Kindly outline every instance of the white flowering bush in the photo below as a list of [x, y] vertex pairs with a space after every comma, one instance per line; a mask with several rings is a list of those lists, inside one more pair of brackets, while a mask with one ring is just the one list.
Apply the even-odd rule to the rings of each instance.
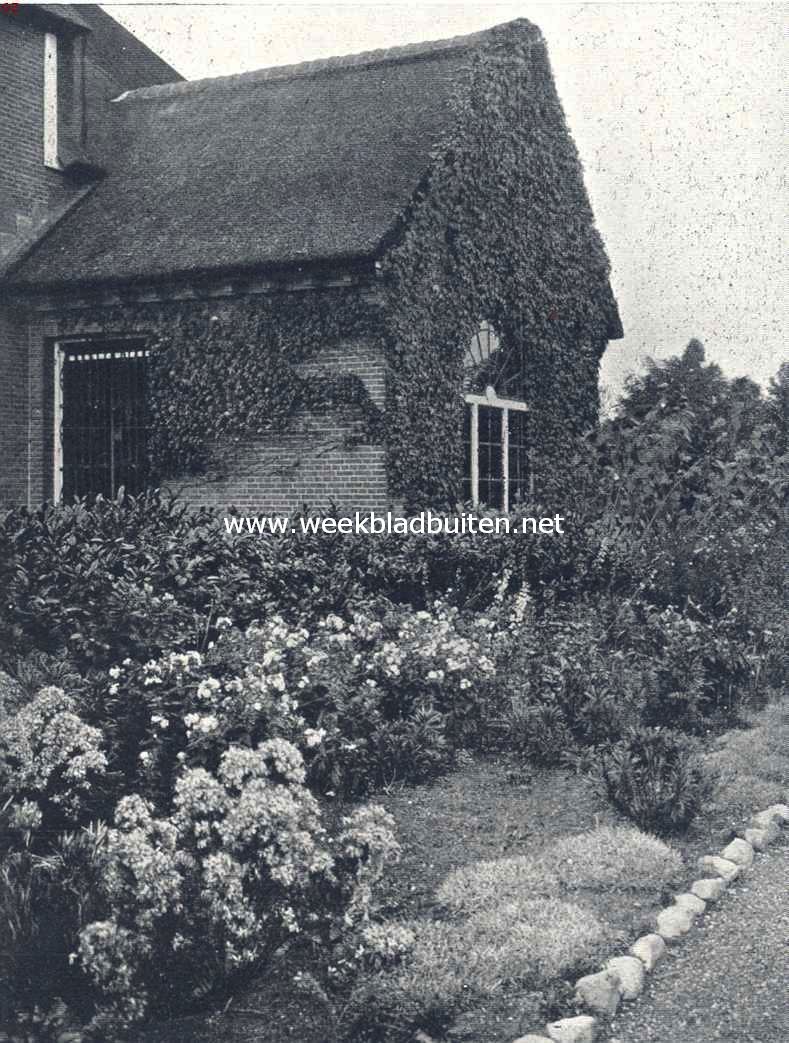
[[324, 826], [318, 802], [305, 786], [305, 767], [298, 749], [278, 737], [249, 748], [233, 746], [223, 754], [215, 774], [201, 767], [184, 770], [176, 780], [171, 814], [157, 815], [152, 805], [137, 795], [121, 799], [102, 854], [101, 893], [106, 915], [85, 925], [79, 933], [78, 960], [100, 996], [92, 1030], [109, 1032], [130, 1025], [148, 1011], [164, 1005], [176, 983], [184, 1003], [253, 964], [264, 964], [285, 941], [304, 938], [326, 945], [340, 933], [366, 921], [375, 885], [387, 863], [398, 855], [391, 818], [381, 808], [365, 807], [342, 819], [333, 833]]
[[84, 722], [77, 711], [75, 700], [56, 687], [46, 687], [34, 699], [3, 720], [0, 732], [0, 802], [10, 799], [16, 807], [15, 815], [24, 817], [37, 827], [53, 829], [72, 824], [83, 816], [93, 787], [106, 772], [107, 763], [101, 731]]
[[223, 620], [218, 641], [204, 656], [196, 651], [173, 653], [140, 665], [129, 660], [110, 668], [106, 681], [106, 732], [110, 737], [114, 762], [133, 788], [161, 807], [169, 798], [177, 774], [183, 766], [217, 770], [220, 758], [230, 745], [251, 746], [278, 737], [299, 748], [306, 764], [308, 785], [325, 793], [359, 794], [398, 779], [418, 780], [430, 777], [449, 763], [457, 749], [480, 742], [496, 694], [492, 618], [468, 625], [454, 608], [443, 606], [417, 613], [385, 604], [352, 612], [347, 619], [331, 613], [309, 629], [275, 617], [239, 631]]

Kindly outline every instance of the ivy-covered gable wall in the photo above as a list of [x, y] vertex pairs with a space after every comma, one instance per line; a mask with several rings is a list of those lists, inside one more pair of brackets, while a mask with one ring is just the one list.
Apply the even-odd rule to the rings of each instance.
[[470, 57], [465, 81], [457, 83], [455, 131], [435, 152], [434, 164], [403, 220], [383, 262], [385, 343], [390, 366], [386, 416], [389, 481], [409, 505], [450, 498], [460, 486], [463, 352], [482, 319], [491, 321], [516, 362], [520, 396], [529, 404], [533, 464], [542, 488], [567, 482], [561, 468], [569, 442], [598, 418], [598, 361], [618, 320], [609, 284], [609, 264], [594, 222], [578, 158], [553, 81], [544, 42], [537, 28], [521, 22], [516, 33], [509, 26]]

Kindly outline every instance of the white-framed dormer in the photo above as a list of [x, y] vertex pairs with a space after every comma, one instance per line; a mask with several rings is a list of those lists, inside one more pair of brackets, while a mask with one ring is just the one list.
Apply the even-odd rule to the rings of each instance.
[[46, 32], [44, 36], [43, 104], [43, 149], [45, 166], [54, 169], [62, 169], [58, 157], [58, 37], [54, 32]]

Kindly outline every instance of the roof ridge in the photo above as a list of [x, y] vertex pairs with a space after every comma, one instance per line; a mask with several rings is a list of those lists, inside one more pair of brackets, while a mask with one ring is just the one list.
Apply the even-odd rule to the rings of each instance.
[[503, 31], [524, 30], [540, 35], [539, 29], [524, 17], [471, 33], [439, 40], [419, 42], [351, 54], [311, 60], [295, 64], [266, 67], [241, 73], [151, 86], [126, 91], [114, 101], [159, 99], [199, 93], [213, 89], [247, 84], [298, 79], [340, 70], [406, 62], [430, 57], [437, 54], [457, 52], [469, 49]]

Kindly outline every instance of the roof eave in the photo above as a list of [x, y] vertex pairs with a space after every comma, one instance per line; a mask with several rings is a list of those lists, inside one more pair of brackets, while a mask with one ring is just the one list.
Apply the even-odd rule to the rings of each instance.
[[19, 6], [18, 12], [34, 21], [62, 28], [65, 27], [75, 32], [90, 33], [91, 28], [74, 9], [74, 5], [23, 4]]
[[185, 287], [193, 287], [197, 297], [202, 289], [208, 297], [217, 295], [212, 291], [219, 287], [224, 287], [223, 296], [241, 295], [247, 292], [260, 292], [263, 288], [292, 290], [364, 281], [374, 282], [376, 274], [376, 256], [372, 253], [335, 254], [322, 257], [298, 258], [270, 263], [258, 262], [213, 268], [173, 270], [159, 273], [89, 279], [65, 279], [36, 282], [14, 282], [12, 270], [30, 253], [32, 246], [28, 246], [23, 255], [17, 256], [12, 264], [5, 266], [10, 277], [4, 282], [9, 290], [28, 297], [56, 294], [60, 296], [78, 292], [87, 296], [107, 294], [123, 295], [125, 291], [133, 296], [150, 290], [159, 299], [182, 299], [191, 295], [183, 293]]

